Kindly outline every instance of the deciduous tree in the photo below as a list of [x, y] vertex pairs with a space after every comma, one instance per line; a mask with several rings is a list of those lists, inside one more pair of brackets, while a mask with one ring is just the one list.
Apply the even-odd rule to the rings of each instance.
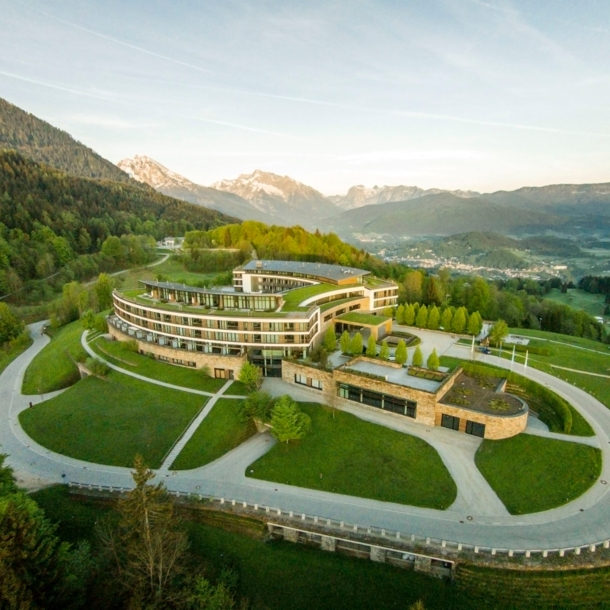
[[287, 443], [291, 441], [300, 439], [308, 432], [311, 426], [311, 418], [305, 413], [303, 413], [289, 395], [283, 395], [277, 399], [271, 413], [271, 433], [278, 441]]

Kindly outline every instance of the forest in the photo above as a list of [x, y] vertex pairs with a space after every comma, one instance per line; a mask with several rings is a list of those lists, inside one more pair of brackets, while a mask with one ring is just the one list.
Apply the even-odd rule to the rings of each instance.
[[[193, 229], [209, 229], [234, 220], [216, 211], [173, 199], [147, 188], [143, 189], [126, 184], [112, 183], [74, 177], [26, 159], [16, 152], [0, 151], [0, 296], [19, 293], [27, 282], [46, 278], [61, 270], [62, 274], [53, 281], [61, 287], [62, 282], [89, 277], [127, 265], [148, 262], [155, 240], [170, 235], [182, 235]], [[21, 299], [34, 292], [30, 300], [40, 298], [41, 283], [28, 287]], [[126, 257], [107, 240], [112, 237], [122, 240], [122, 245], [129, 253]]]

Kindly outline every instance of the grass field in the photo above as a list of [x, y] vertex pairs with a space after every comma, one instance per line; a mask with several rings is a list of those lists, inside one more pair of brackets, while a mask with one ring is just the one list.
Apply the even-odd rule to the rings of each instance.
[[255, 433], [256, 429], [251, 421], [243, 422], [240, 417], [240, 408], [243, 401], [232, 399], [220, 398], [190, 439], [173, 464], [171, 469], [178, 470], [185, 470], [200, 467], [215, 460], [239, 445]]
[[565, 304], [575, 309], [581, 309], [593, 316], [603, 316], [605, 305], [605, 295], [599, 294], [592, 294], [580, 289], [568, 289], [567, 293], [563, 293], [558, 289], [552, 289], [550, 293], [544, 295], [544, 298]]
[[299, 442], [286, 446], [279, 443], [247, 469], [246, 476], [309, 488], [403, 504], [442, 509], [449, 507], [455, 499], [457, 491], [455, 484], [435, 450], [421, 439], [361, 420], [350, 414], [309, 403], [301, 403], [301, 408], [312, 417], [311, 432]]
[[[238, 592], [249, 599], [253, 608], [304, 610], [377, 610], [381, 608], [407, 610], [416, 600], [422, 600], [427, 610], [548, 610], [605, 608], [610, 597], [610, 567], [587, 570], [546, 571], [507, 570], [462, 564], [458, 568], [456, 581], [451, 583], [389, 566], [350, 558], [334, 553], [326, 553], [313, 548], [284, 542], [270, 541], [201, 523], [187, 521], [192, 552], [209, 564], [210, 574], [215, 579], [225, 567], [238, 572]], [[51, 520], [58, 523], [58, 536], [73, 543], [81, 539], [95, 540], [94, 525], [111, 510], [108, 506], [71, 496], [65, 486], [56, 486], [31, 494]]]
[[[222, 387], [226, 380], [213, 378], [206, 375], [200, 370], [173, 365], [144, 356], [128, 349], [126, 343], [117, 341], [108, 341], [103, 338], [98, 338], [89, 345], [103, 358], [116, 365], [128, 371], [150, 378], [180, 386], [215, 393]], [[234, 382], [231, 387], [230, 392], [236, 394], [241, 394], [246, 390], [240, 382]]]
[[514, 437], [498, 441], [484, 440], [474, 457], [476, 465], [511, 514], [523, 514], [544, 511], [564, 504], [580, 496], [595, 483], [601, 471], [601, 453], [598, 449], [582, 444], [539, 437], [526, 434], [521, 434]]
[[130, 467], [136, 454], [140, 453], [151, 468], [159, 467], [165, 454], [206, 401], [204, 397], [149, 384], [112, 371], [106, 381], [91, 377], [84, 379], [55, 398], [22, 412], [18, 418], [27, 434], [40, 444], [55, 452], [86, 461], [117, 466]]
[[78, 320], [52, 332], [51, 342], [40, 351], [30, 364], [25, 373], [22, 390], [23, 394], [41, 394], [65, 388], [75, 383], [80, 377], [78, 369], [71, 359], [78, 361], [84, 361], [87, 355], [81, 345], [80, 341], [83, 330], [82, 323]]

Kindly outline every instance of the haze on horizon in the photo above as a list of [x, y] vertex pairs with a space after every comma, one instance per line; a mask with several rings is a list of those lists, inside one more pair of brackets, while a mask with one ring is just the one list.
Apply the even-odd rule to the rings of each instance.
[[464, 0], [393, 2], [153, 2], [0, 0], [0, 96], [65, 130], [113, 162], [137, 154], [149, 156], [194, 181], [206, 185], [258, 169], [291, 176], [329, 195], [343, 193], [352, 185], [404, 185], [485, 191], [560, 183], [610, 182], [610, 2], [595, 0], [586, 3]]

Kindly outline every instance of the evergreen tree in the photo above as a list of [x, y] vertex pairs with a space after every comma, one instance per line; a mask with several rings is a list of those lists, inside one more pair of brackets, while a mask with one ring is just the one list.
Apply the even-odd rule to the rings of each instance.
[[271, 433], [278, 441], [287, 443], [290, 441], [302, 438], [309, 430], [311, 426], [311, 418], [305, 413], [301, 412], [296, 402], [295, 403], [289, 395], [283, 395], [276, 401], [271, 413]]
[[331, 324], [326, 331], [324, 335], [323, 344], [324, 349], [328, 352], [332, 352], [336, 350], [337, 346], [337, 341], [334, 326], [334, 324]]
[[405, 342], [401, 338], [396, 346], [395, 355], [395, 359], [396, 363], [403, 365], [407, 362], [407, 350]]
[[440, 323], [440, 313], [438, 307], [434, 304], [430, 309], [428, 313], [427, 328], [433, 330], [438, 330]]
[[340, 339], [340, 349], [343, 355], [344, 354], [350, 354], [351, 339], [349, 334], [348, 331], [344, 331], [341, 336]]
[[395, 318], [397, 323], [400, 324], [404, 324], [405, 314], [405, 308], [403, 304], [400, 304], [396, 310], [396, 313]]
[[403, 322], [405, 325], [412, 326], [415, 324], [415, 312], [413, 304], [409, 304], [404, 308]]
[[375, 357], [377, 354], [377, 347], [375, 339], [372, 333], [369, 336], [367, 344], [366, 355], [370, 357]]
[[147, 468], [141, 456], [136, 456], [132, 476], [137, 486], [118, 501], [119, 520], [117, 527], [107, 526], [100, 530], [101, 539], [109, 556], [114, 560], [117, 580], [131, 597], [130, 607], [165, 607], [175, 593], [178, 576], [184, 572], [188, 540], [186, 534], [181, 528], [181, 523], [174, 510], [174, 503], [161, 482], [156, 485], [149, 484], [156, 474]]
[[247, 361], [245, 361], [242, 366], [238, 377], [239, 381], [247, 387], [250, 392], [259, 388], [262, 382], [262, 376], [261, 369], [257, 366]]
[[246, 421], [250, 419], [257, 419], [265, 422], [269, 421], [274, 402], [274, 400], [268, 392], [260, 391], [255, 391], [248, 395], [242, 406], [241, 411], [242, 420]]
[[390, 350], [386, 340], [384, 339], [381, 346], [379, 357], [384, 360], [388, 360], [390, 356]]
[[436, 351], [435, 347], [432, 352], [429, 356], [427, 360], [427, 368], [433, 370], [438, 370], [440, 363], [439, 358]]
[[440, 326], [447, 332], [451, 332], [452, 319], [453, 315], [451, 310], [448, 306], [443, 312], [441, 316], [440, 322]]
[[452, 322], [451, 328], [452, 332], [460, 334], [464, 332], [466, 323], [466, 312], [465, 308], [461, 307], [455, 312], [453, 317]]
[[489, 338], [492, 343], [496, 345], [499, 345], [509, 333], [508, 326], [504, 320], [498, 319], [491, 328], [489, 332]]
[[467, 328], [467, 333], [475, 337], [479, 335], [482, 329], [482, 320], [480, 315], [478, 311], [474, 311], [469, 317]]
[[422, 305], [419, 309], [416, 318], [415, 325], [419, 328], [424, 329], [427, 325], [428, 313], [426, 305]]
[[415, 349], [412, 360], [412, 365], [417, 367], [421, 367], [423, 364], [423, 354], [421, 349], [419, 345]]
[[361, 334], [358, 331], [353, 337], [350, 342], [350, 346], [349, 350], [350, 354], [355, 356], [362, 355], [363, 351], [363, 339]]

